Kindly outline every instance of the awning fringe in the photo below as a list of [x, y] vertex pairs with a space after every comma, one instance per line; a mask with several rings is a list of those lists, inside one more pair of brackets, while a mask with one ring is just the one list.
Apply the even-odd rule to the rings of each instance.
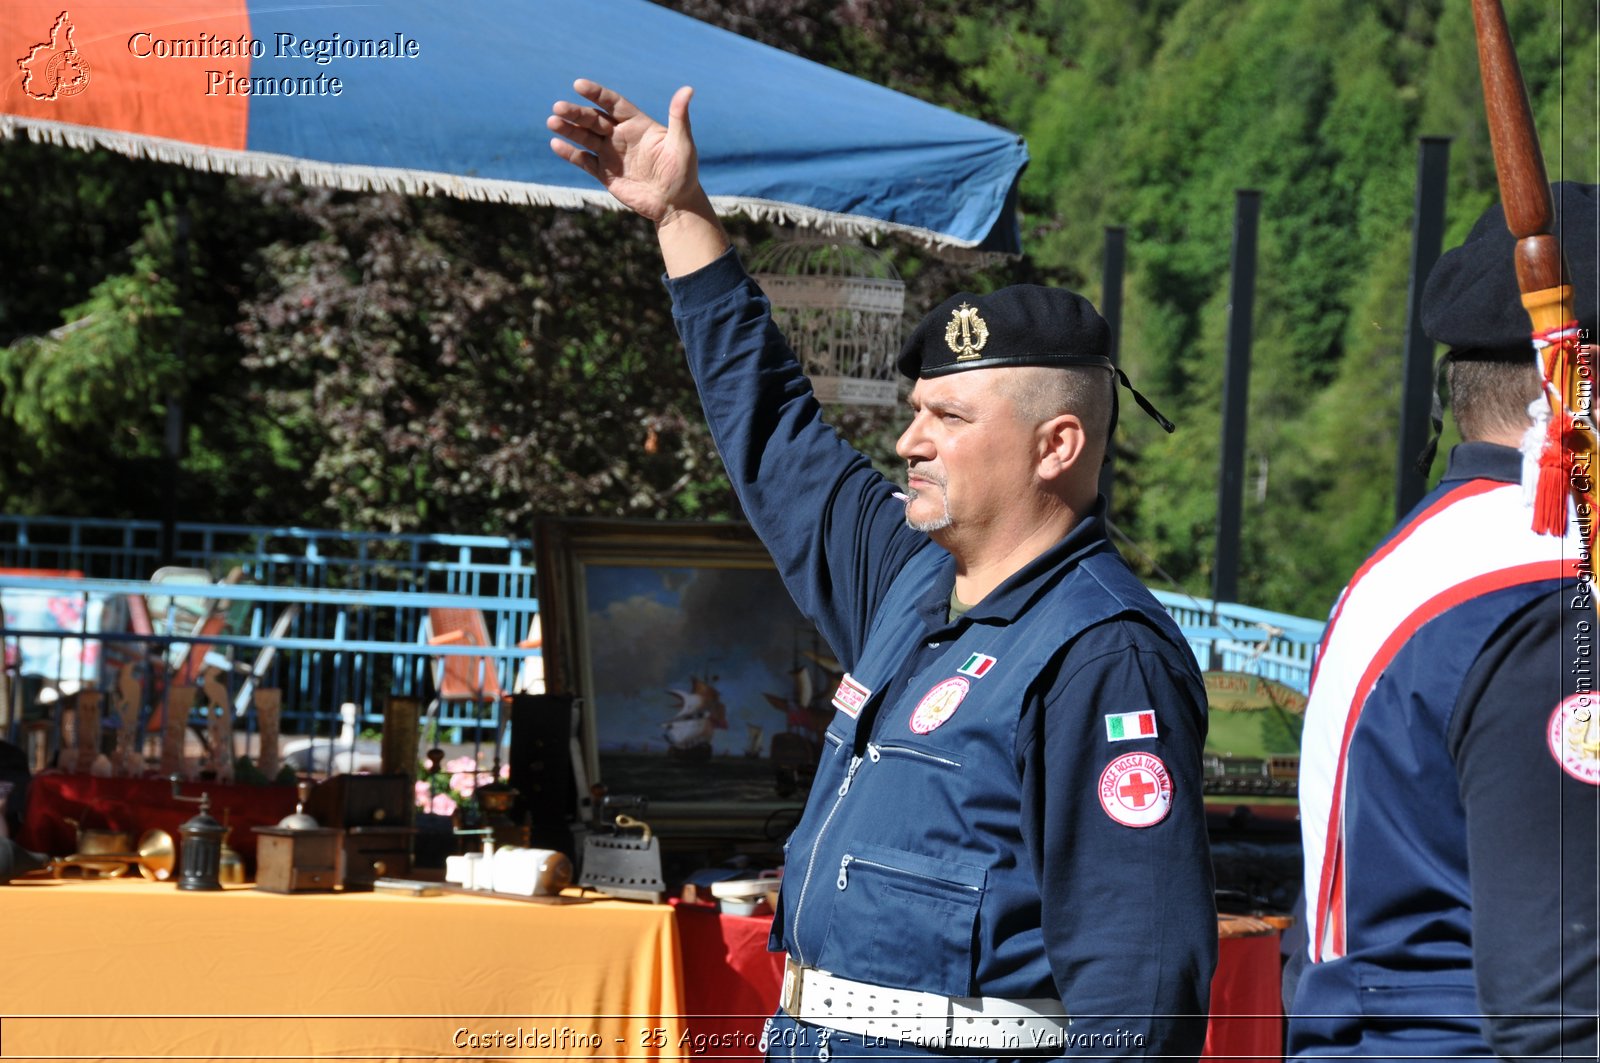
[[[101, 128], [0, 114], [0, 137], [11, 139], [24, 132], [32, 142], [53, 144], [86, 151], [102, 148], [133, 158], [180, 165], [207, 172], [268, 177], [349, 191], [381, 191], [415, 195], [441, 195], [470, 200], [571, 209], [590, 207], [621, 209], [619, 202], [601, 188], [589, 190], [396, 168], [327, 163], [274, 154], [218, 148]], [[740, 213], [754, 220], [810, 228], [829, 235], [871, 239], [890, 234], [909, 239], [944, 256], [983, 262], [1005, 259], [1005, 255], [975, 250], [977, 241], [964, 241], [923, 228], [753, 197], [713, 195], [712, 204], [720, 214]]]

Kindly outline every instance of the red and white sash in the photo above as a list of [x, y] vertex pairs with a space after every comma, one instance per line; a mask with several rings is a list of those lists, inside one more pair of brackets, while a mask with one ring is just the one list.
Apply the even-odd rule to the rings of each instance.
[[1319, 652], [1304, 721], [1299, 784], [1299, 801], [1305, 859], [1306, 915], [1311, 960], [1319, 962], [1346, 954], [1343, 798], [1350, 742], [1363, 707], [1376, 682], [1402, 647], [1421, 627], [1453, 607], [1478, 596], [1525, 583], [1576, 576], [1580, 545], [1577, 520], [1569, 518], [1567, 538], [1533, 534], [1520, 485], [1473, 479], [1442, 496], [1373, 555], [1354, 576], [1337, 603]]

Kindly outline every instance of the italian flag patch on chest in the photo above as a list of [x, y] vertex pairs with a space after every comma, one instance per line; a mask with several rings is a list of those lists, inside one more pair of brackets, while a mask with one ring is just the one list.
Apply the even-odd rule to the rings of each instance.
[[980, 653], [972, 653], [957, 670], [959, 673], [976, 678], [983, 677], [997, 661], [995, 657]]
[[1111, 742], [1142, 738], [1152, 738], [1156, 736], [1156, 722], [1153, 710], [1105, 715], [1105, 720], [1107, 740]]

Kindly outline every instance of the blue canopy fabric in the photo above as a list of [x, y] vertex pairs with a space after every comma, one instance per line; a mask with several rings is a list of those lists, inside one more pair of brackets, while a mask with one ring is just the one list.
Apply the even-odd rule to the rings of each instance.
[[383, 3], [269, 2], [262, 0], [82, 0], [63, 13], [58, 1], [11, 0], [0, 34], [0, 55], [19, 58], [0, 95], [0, 131], [83, 147], [98, 146], [211, 170], [299, 177], [308, 183], [563, 206], [616, 205], [591, 179], [550, 152], [544, 120], [553, 99], [576, 99], [571, 82], [584, 76], [615, 89], [662, 121], [673, 90], [685, 83], [697, 88], [692, 113], [704, 184], [718, 209], [857, 235], [897, 232], [935, 248], [1018, 252], [1015, 192], [1028, 152], [1017, 135], [738, 36], [642, 0], [389, 0]]

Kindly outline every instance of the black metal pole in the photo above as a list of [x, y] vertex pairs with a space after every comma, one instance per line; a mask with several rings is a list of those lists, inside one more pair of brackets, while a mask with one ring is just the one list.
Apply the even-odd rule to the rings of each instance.
[[1450, 138], [1428, 136], [1420, 138], [1414, 207], [1412, 252], [1408, 290], [1405, 350], [1395, 488], [1395, 510], [1397, 519], [1404, 516], [1421, 500], [1427, 489], [1427, 478], [1415, 465], [1429, 437], [1435, 382], [1433, 376], [1433, 344], [1422, 331], [1420, 305], [1425, 280], [1441, 253], [1444, 225]]
[[[167, 393], [163, 453], [162, 512], [160, 534], [160, 556], [162, 566], [170, 566], [176, 561], [177, 535], [176, 527], [179, 514], [179, 480], [183, 453], [184, 421], [181, 388], [185, 385], [181, 382]], [[187, 182], [181, 176], [178, 180], [178, 199], [172, 262], [180, 313], [174, 333], [174, 354], [181, 371], [186, 371], [186, 329], [182, 314], [188, 307], [190, 262], [188, 246], [191, 228], [191, 213]]]
[[[1106, 226], [1105, 231], [1101, 304], [1100, 310], [1109, 327], [1108, 354], [1114, 366], [1119, 365], [1120, 335], [1121, 331], [1125, 250], [1125, 229], [1120, 226]], [[1112, 506], [1114, 479], [1115, 439], [1114, 434], [1107, 444], [1105, 460], [1099, 476], [1099, 492], [1106, 500], [1108, 517]], [[1111, 390], [1114, 396], [1118, 387], [1113, 380]]]
[[183, 420], [181, 399], [176, 391], [169, 391], [166, 397], [166, 412], [163, 455], [162, 511], [159, 552], [161, 566], [173, 565], [176, 558], [176, 527], [178, 516], [178, 504], [177, 485], [181, 467]]
[[1222, 400], [1222, 445], [1219, 474], [1216, 562], [1213, 578], [1214, 601], [1237, 601], [1242, 513], [1242, 498], [1258, 228], [1261, 194], [1255, 190], [1237, 190], [1236, 195], [1228, 318], [1226, 367]]

